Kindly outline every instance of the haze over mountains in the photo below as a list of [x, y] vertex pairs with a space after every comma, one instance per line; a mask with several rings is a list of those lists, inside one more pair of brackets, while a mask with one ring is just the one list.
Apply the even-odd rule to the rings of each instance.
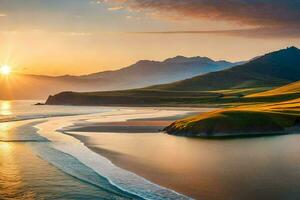
[[280, 50], [253, 59], [247, 63], [224, 70], [194, 77], [190, 79], [185, 80], [169, 84], [150, 87], [154, 89], [181, 91], [217, 90], [242, 88], [261, 87], [266, 86], [271, 87], [285, 84], [299, 80], [300, 76], [300, 50], [294, 46], [289, 48]]
[[[231, 67], [242, 62], [234, 63], [228, 62], [223, 60], [219, 61], [215, 61], [209, 58], [205, 57], [192, 57], [188, 58], [183, 56], [176, 56], [176, 57], [167, 59], [161, 62], [158, 61], [142, 60], [134, 64], [116, 71], [108, 71], [91, 74], [86, 76], [82, 76], [82, 78], [91, 79], [99, 78], [116, 80], [121, 83], [125, 83], [130, 87], [142, 87], [146, 85], [153, 85], [153, 83], [167, 83], [192, 77], [196, 75], [202, 74], [214, 71], [222, 70]], [[135, 81], [139, 81], [138, 85]]]
[[107, 71], [81, 76], [68, 76], [70, 75], [54, 77], [34, 75], [14, 74], [13, 77], [0, 77], [0, 99], [33, 99], [46, 98], [49, 94], [53, 94], [65, 91], [87, 92], [92, 91], [97, 91], [116, 90], [138, 88], [158, 84], [168, 83], [192, 77], [197, 75], [228, 68], [238, 64], [225, 61], [215, 61], [206, 57], [193, 57], [189, 58], [181, 56], [167, 59], [161, 62], [157, 61], [142, 60], [130, 66], [114, 71]]
[[[159, 104], [167, 105], [174, 104], [196, 104], [216, 102], [228, 102], [241, 101], [240, 97], [244, 95], [243, 91], [246, 91], [247, 94], [261, 91], [298, 81], [300, 78], [300, 50], [295, 47], [290, 47], [258, 57], [244, 64], [220, 71], [209, 73], [173, 83], [153, 86], [134, 90], [105, 92], [81, 93], [62, 93], [48, 98], [47, 103], [52, 104], [78, 104], [93, 105], [97, 104], [102, 105], [117, 105], [126, 104]], [[245, 99], [247, 102], [249, 99]]]

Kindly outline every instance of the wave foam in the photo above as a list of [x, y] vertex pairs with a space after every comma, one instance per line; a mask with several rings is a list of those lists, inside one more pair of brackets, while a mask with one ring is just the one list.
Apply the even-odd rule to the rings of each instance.
[[126, 192], [136, 195], [145, 199], [178, 199], [180, 200], [191, 199], [172, 190], [162, 187], [151, 182], [133, 173], [118, 167], [114, 165], [111, 161], [104, 157], [92, 151], [88, 148], [82, 143], [78, 140], [70, 136], [58, 131], [64, 127], [72, 125], [74, 120], [79, 120], [83, 117], [72, 117], [70, 118], [52, 119], [44, 123], [35, 126], [39, 129], [38, 132], [41, 136], [46, 138], [51, 141], [50, 145], [55, 149], [72, 156], [78, 160], [83, 164], [91, 169], [100, 175], [108, 179], [111, 184]]

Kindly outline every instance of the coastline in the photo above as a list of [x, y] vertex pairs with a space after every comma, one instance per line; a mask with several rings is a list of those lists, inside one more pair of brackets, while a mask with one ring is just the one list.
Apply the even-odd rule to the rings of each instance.
[[[161, 133], [141, 133], [137, 134], [127, 133], [97, 133], [96, 132], [73, 132], [69, 134], [79, 140], [87, 147], [94, 152], [108, 159], [116, 166], [134, 173], [154, 183], [182, 194], [195, 199], [206, 199], [219, 200], [232, 198], [249, 200], [254, 199], [278, 199], [277, 195], [285, 194], [289, 191], [285, 182], [278, 183], [273, 181], [279, 176], [283, 179], [289, 179], [291, 176], [289, 168], [285, 169], [284, 173], [285, 175], [281, 176], [281, 170], [275, 167], [270, 171], [265, 166], [271, 164], [272, 159], [277, 156], [276, 152], [281, 152], [280, 154], [286, 155], [289, 151], [285, 145], [289, 142], [297, 143], [298, 135], [279, 135], [275, 137], [265, 137], [239, 138], [232, 140], [220, 140], [180, 137]], [[269, 189], [265, 188], [260, 194], [252, 191], [261, 190], [261, 185], [267, 185]], [[283, 166], [291, 160], [287, 155], [285, 163], [281, 161]], [[285, 191], [277, 191], [278, 187], [283, 187]], [[296, 182], [292, 182], [292, 184], [297, 184], [298, 179], [294, 178]], [[237, 153], [236, 149], [241, 149]], [[298, 159], [297, 154], [295, 158]], [[266, 194], [271, 196], [264, 196]]]
[[[192, 198], [198, 199], [202, 194], [202, 190], [197, 190], [199, 186], [204, 182], [198, 179], [191, 178], [194, 171], [190, 172], [183, 170], [171, 170], [165, 167], [161, 167], [159, 162], [152, 162], [149, 160], [142, 159], [122, 152], [109, 150], [104, 147], [100, 147], [93, 144], [93, 142], [89, 140], [89, 138], [76, 133], [69, 134], [80, 141], [87, 147], [94, 152], [108, 159], [115, 165], [123, 169], [127, 170], [136, 174], [154, 183], [164, 187], [175, 191], [181, 194], [186, 195]], [[170, 163], [172, 165], [174, 164]]]
[[[103, 156], [109, 160], [115, 165], [121, 168], [134, 173], [150, 181], [163, 187], [168, 188], [184, 195], [197, 199], [200, 197], [203, 191], [199, 190], [198, 187], [205, 183], [199, 178], [194, 178], [197, 169], [193, 167], [193, 170], [187, 170], [183, 168], [174, 168], [172, 162], [161, 165], [161, 162], [151, 160], [153, 157], [159, 155], [150, 153], [150, 158], [141, 152], [139, 152], [139, 149], [144, 143], [147, 147], [147, 141], [136, 142], [134, 151], [141, 153], [142, 157], [138, 157], [135, 155], [131, 155], [121, 149], [118, 151], [106, 147], [110, 146], [110, 138], [101, 140], [104, 145], [98, 145], [96, 137], [101, 135], [112, 136], [112, 139], [125, 139], [123, 143], [127, 143], [126, 139], [133, 141], [137, 138], [141, 138], [149, 136], [154, 137], [162, 135], [166, 137], [175, 137], [160, 133], [162, 128], [183, 116], [195, 115], [195, 112], [187, 112], [189, 113], [164, 116], [160, 117], [158, 113], [155, 118], [148, 118], [144, 116], [133, 119], [128, 119], [124, 121], [111, 122], [105, 118], [105, 122], [96, 122], [86, 121], [79, 124], [64, 129], [63, 132], [75, 138], [85, 145], [89, 149], [97, 154]], [[159, 146], [158, 149], [154, 149], [153, 153], [159, 151]], [[162, 156], [161, 159], [165, 159]]]
[[[34, 127], [48, 120], [39, 119], [27, 121], [29, 120], [5, 122], [0, 123], [0, 131], [1, 135], [0, 146], [1, 153], [0, 157], [1, 165], [0, 172], [1, 176], [0, 181], [0, 199], [74, 199], [74, 196], [90, 199], [95, 199], [100, 196], [104, 198], [108, 198], [112, 197], [122, 199], [134, 198], [135, 196], [121, 191], [111, 185], [109, 189], [83, 181], [78, 177], [73, 175], [62, 169], [63, 165], [55, 165], [52, 159], [64, 160], [80, 168], [83, 172], [91, 175], [103, 185], [110, 186], [104, 182], [107, 180], [99, 175], [90, 171], [84, 166], [77, 162], [69, 156], [61, 153], [51, 148], [50, 141], [36, 134], [36, 130]], [[63, 191], [61, 188], [62, 184], [64, 187]], [[45, 156], [51, 159], [45, 159]]]
[[[39, 135], [47, 139], [51, 142], [32, 143], [30, 138], [28, 145], [36, 147], [35, 151], [40, 152], [43, 158], [64, 172], [80, 179], [62, 179], [80, 184], [89, 183], [100, 184], [104, 179], [95, 179], [99, 174], [109, 180], [111, 184], [127, 191], [139, 187], [138, 192], [142, 195], [149, 192], [155, 195], [160, 192], [160, 197], [170, 197], [174, 199], [191, 197], [197, 199], [221, 200], [226, 199], [242, 199], [246, 200], [259, 199], [272, 199], [281, 200], [280, 197], [299, 196], [298, 190], [292, 189], [300, 187], [299, 180], [300, 174], [294, 173], [299, 171], [299, 134], [274, 137], [228, 140], [211, 140], [195, 138], [179, 137], [161, 133], [157, 128], [177, 118], [194, 113], [189, 109], [179, 111], [175, 109], [168, 110], [162, 109], [128, 108], [126, 109], [113, 109], [108, 112], [64, 117], [57, 117], [37, 120], [43, 122], [37, 125], [33, 124], [28, 125], [38, 129]], [[99, 190], [86, 185], [87, 189], [79, 192], [83, 195], [98, 194]], [[72, 128], [96, 126], [95, 133], [87, 129], [83, 132], [71, 132]], [[22, 133], [18, 139], [23, 141], [23, 136], [36, 132], [35, 130], [20, 128]], [[135, 133], [124, 133], [124, 129], [130, 126], [139, 130]], [[110, 127], [119, 126], [120, 132], [109, 132]], [[8, 136], [7, 140], [12, 140], [13, 132], [1, 135]], [[151, 126], [155, 132], [145, 132], [145, 128]], [[79, 191], [75, 188], [70, 187], [70, 194]], [[48, 194], [53, 190], [47, 187], [44, 192]], [[9, 126], [3, 126], [3, 131], [10, 127], [9, 123], [3, 123]], [[54, 148], [56, 152], [47, 148], [48, 144]], [[56, 187], [61, 182], [54, 182], [52, 187]], [[7, 145], [18, 145], [23, 143], [7, 143]], [[44, 176], [35, 176], [42, 180]], [[29, 123], [25, 121], [13, 123]], [[98, 125], [100, 134], [96, 131]], [[88, 176], [84, 176], [85, 172], [88, 172]], [[201, 109], [192, 111], [201, 112]], [[107, 132], [102, 132], [104, 127]], [[75, 163], [70, 165], [70, 161]]]
[[[121, 168], [134, 173], [154, 183], [196, 199], [203, 198], [204, 193], [203, 188], [207, 188], [207, 183], [203, 179], [197, 168], [202, 163], [198, 162], [194, 163], [190, 159], [190, 155], [172, 155], [174, 152], [167, 150], [169, 143], [176, 141], [177, 145], [181, 147], [187, 141], [194, 143], [201, 143], [198, 137], [184, 137], [174, 136], [162, 133], [160, 127], [183, 117], [183, 115], [178, 115], [150, 118], [141, 117], [133, 119], [129, 119], [123, 118], [124, 121], [110, 121], [107, 119], [103, 122], [87, 122], [82, 123], [77, 127], [66, 128], [65, 133], [79, 140], [88, 148], [92, 151], [108, 159], [115, 165]], [[236, 136], [230, 135], [219, 135], [212, 139], [221, 139], [250, 137], [254, 134], [247, 136], [241, 134]], [[272, 134], [256, 134], [255, 137], [262, 136], [279, 135], [274, 133]], [[196, 114], [194, 112], [184, 113], [185, 117]], [[298, 132], [298, 129], [293, 131]]]
[[[113, 163], [103, 155], [96, 153], [83, 144], [81, 141], [69, 134], [69, 128], [72, 127], [82, 126], [83, 124], [112, 123], [114, 124], [129, 120], [129, 123], [139, 123], [137, 124], [146, 123], [143, 121], [138, 121], [134, 122], [137, 118], [142, 119], [157, 117], [161, 118], [189, 113], [190, 111], [177, 110], [151, 109], [142, 108], [140, 109], [134, 109], [119, 109], [104, 113], [97, 114], [58, 118], [48, 121], [35, 127], [39, 129], [38, 133], [53, 142], [52, 147], [59, 151], [72, 156], [78, 160], [83, 164], [102, 176], [108, 179], [110, 183], [116, 186], [120, 189], [143, 198], [158, 199], [164, 198], [177, 199], [190, 199], [179, 192], [155, 183], [150, 180], [136, 174], [134, 172], [118, 166]], [[137, 136], [141, 134], [133, 134]]]

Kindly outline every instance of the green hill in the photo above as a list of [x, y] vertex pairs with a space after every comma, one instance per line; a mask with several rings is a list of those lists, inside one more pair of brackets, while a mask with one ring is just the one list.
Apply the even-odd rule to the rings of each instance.
[[289, 47], [291, 48], [284, 49], [261, 56], [245, 64], [234, 67], [226, 70], [210, 73], [170, 84], [158, 85], [149, 88], [155, 89], [179, 91], [202, 91], [217, 90], [232, 89], [245, 88], [278, 86], [299, 80], [300, 74], [300, 50], [295, 47]]
[[48, 98], [45, 104], [93, 105], [102, 105], [111, 106], [115, 105], [138, 106], [194, 106], [198, 105], [201, 106], [209, 104], [211, 106], [232, 106], [244, 104], [286, 101], [300, 97], [300, 93], [288, 94], [284, 94], [280, 95], [275, 98], [267, 96], [246, 96], [248, 95], [269, 90], [279, 86], [285, 85], [299, 80], [300, 74], [300, 50], [294, 47], [289, 48], [273, 52], [257, 58], [245, 64], [234, 67], [223, 71], [215, 72], [170, 84], [154, 86], [140, 89], [117, 91], [78, 93], [72, 92], [63, 92]]
[[[232, 108], [227, 108], [177, 121], [172, 124], [165, 129], [169, 134], [191, 136], [211, 137], [240, 136], [276, 134], [285, 134], [292, 133], [299, 130], [300, 124], [300, 81], [298, 81], [275, 89], [264, 92], [254, 94], [241, 98], [239, 106]], [[253, 103], [242, 106], [242, 102], [247, 100]]]
[[244, 62], [233, 63], [222, 60], [216, 61], [206, 57], [191, 57], [177, 56], [173, 58], [169, 58], [163, 61], [159, 61], [141, 60], [129, 66], [117, 70], [109, 71], [105, 71], [79, 76], [66, 75], [62, 76], [53, 76], [33, 75], [17, 73], [12, 73], [9, 77], [1, 76], [0, 74], [0, 99], [43, 99], [50, 95], [65, 91], [84, 92], [101, 91], [134, 89], [140, 87], [145, 87], [157, 84], [164, 84], [192, 77], [198, 75], [230, 68], [231, 67]]
[[260, 104], [248, 106], [242, 106], [234, 108], [223, 109], [176, 121], [169, 126], [165, 128], [165, 131], [170, 134], [177, 135], [192, 136], [209, 137], [207, 138], [221, 137], [244, 136], [271, 135], [269, 134], [283, 134], [294, 133], [295, 131], [299, 131], [300, 119], [300, 98], [289, 101], [285, 101], [274, 104]]
[[248, 97], [262, 97], [273, 96], [284, 95], [291, 94], [300, 93], [300, 81], [296, 81], [298, 82], [293, 83], [271, 90], [259, 93], [252, 94], [247, 96]]

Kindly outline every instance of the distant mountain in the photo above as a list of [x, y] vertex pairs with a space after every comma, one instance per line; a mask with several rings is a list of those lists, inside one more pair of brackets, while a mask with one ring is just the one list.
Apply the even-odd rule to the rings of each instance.
[[159, 84], [168, 83], [193, 77], [194, 76], [211, 72], [225, 69], [233, 66], [240, 63], [233, 63], [225, 61], [215, 61], [206, 57], [191, 57], [189, 58], [181, 56], [176, 57], [167, 59], [161, 62], [158, 61], [142, 60], [130, 66], [123, 68], [119, 70], [101, 72], [84, 76], [81, 78], [90, 79], [94, 79], [99, 78], [108, 79], [116, 81], [121, 84], [126, 84], [128, 89], [129, 88], [143, 87], [155, 84]]
[[34, 75], [14, 74], [9, 77], [0, 77], [0, 99], [37, 99], [46, 98], [49, 94], [53, 94], [65, 91], [87, 92], [94, 91], [101, 91], [114, 90], [129, 89], [149, 86], [155, 84], [162, 84], [184, 79], [198, 75], [231, 67], [236, 64], [225, 61], [215, 61], [205, 57], [195, 57], [189, 58], [181, 56], [177, 56], [166, 60], [162, 62], [143, 60], [132, 65], [119, 70], [102, 72], [81, 76], [70, 76], [68, 75], [55, 77]]
[[[248, 94], [288, 84], [300, 80], [300, 50], [295, 47], [284, 49], [261, 56], [246, 63], [227, 69], [198, 76], [169, 84], [158, 85], [149, 87], [132, 90], [101, 92], [83, 93], [65, 92], [49, 97], [46, 103], [51, 104], [93, 105], [152, 105], [175, 106], [182, 105], [186, 106], [191, 105], [199, 105], [211, 103], [220, 104], [232, 103], [266, 102], [264, 101], [272, 102], [274, 98], [243, 98], [243, 91]], [[297, 90], [298, 84], [288, 86], [288, 90]], [[289, 95], [283, 98], [288, 101], [294, 96]], [[176, 58], [177, 61], [183, 58]]]
[[214, 72], [198, 76], [185, 80], [169, 84], [153, 86], [148, 89], [155, 89], [177, 91], [202, 91], [215, 90], [232, 89], [241, 88], [262, 87], [277, 86], [282, 85], [299, 80], [300, 78], [300, 50], [295, 47], [289, 47], [291, 48], [284, 49], [261, 56], [246, 63], [222, 71]]

